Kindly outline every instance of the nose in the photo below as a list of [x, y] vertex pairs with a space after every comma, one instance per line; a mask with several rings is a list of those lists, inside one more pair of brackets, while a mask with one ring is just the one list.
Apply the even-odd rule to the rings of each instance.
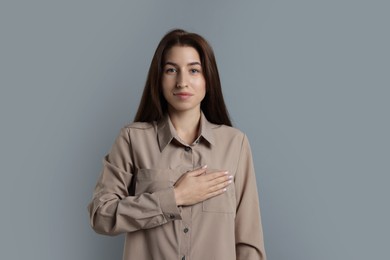
[[188, 81], [187, 75], [184, 75], [186, 74], [181, 72], [177, 74], [176, 87], [181, 88], [186, 87], [188, 86], [187, 79]]

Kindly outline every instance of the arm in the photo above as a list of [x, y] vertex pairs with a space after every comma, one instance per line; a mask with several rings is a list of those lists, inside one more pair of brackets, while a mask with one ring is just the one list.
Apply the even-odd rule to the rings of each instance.
[[114, 235], [125, 232], [130, 232], [142, 229], [146, 229], [158, 226], [177, 219], [181, 219], [180, 212], [176, 204], [173, 187], [151, 193], [146, 193], [135, 196], [130, 196], [129, 192], [129, 188], [133, 179], [133, 164], [130, 153], [131, 145], [128, 130], [124, 128], [121, 131], [109, 153], [103, 160], [103, 170], [95, 188], [92, 201], [88, 207], [91, 225], [94, 230], [99, 233], [109, 235]]
[[250, 146], [247, 137], [244, 136], [236, 175], [235, 184], [237, 204], [236, 211], [235, 229], [236, 241], [236, 252], [237, 260], [251, 259], [264, 260], [266, 259], [260, 213], [257, 188]]

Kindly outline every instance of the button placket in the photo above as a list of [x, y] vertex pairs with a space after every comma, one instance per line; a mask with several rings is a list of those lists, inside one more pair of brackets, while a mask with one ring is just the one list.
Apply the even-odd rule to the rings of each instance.
[[182, 212], [182, 217], [181, 228], [182, 232], [180, 236], [181, 243], [180, 244], [180, 252], [184, 259], [188, 258], [189, 257], [185, 257], [189, 254], [191, 246], [190, 243], [190, 234], [192, 210], [191, 207], [183, 207]]
[[[182, 219], [181, 224], [181, 230], [180, 239], [181, 241], [179, 250], [182, 257], [181, 259], [188, 259], [188, 255], [191, 247], [190, 242], [190, 236], [191, 232], [190, 232], [192, 212], [192, 207], [182, 207], [181, 215]], [[187, 144], [187, 145], [183, 144], [182, 149], [181, 159], [181, 163], [182, 171], [184, 172], [188, 170], [191, 171], [194, 169], [194, 162], [193, 164], [194, 158], [194, 148]]]

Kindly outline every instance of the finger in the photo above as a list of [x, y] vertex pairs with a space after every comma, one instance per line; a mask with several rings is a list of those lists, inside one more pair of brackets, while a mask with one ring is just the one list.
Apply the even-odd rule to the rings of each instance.
[[233, 181], [232, 178], [227, 179], [229, 180], [225, 180], [222, 182], [217, 183], [209, 188], [209, 192], [212, 192], [223, 189], [230, 185]]
[[208, 183], [207, 183], [209, 187], [211, 187], [223, 184], [224, 183], [231, 183], [233, 178], [233, 176], [229, 175], [225, 175], [227, 176], [224, 176], [208, 181]]
[[228, 190], [225, 188], [221, 189], [220, 189], [216, 191], [209, 193], [206, 195], [206, 199], [208, 199], [219, 195], [222, 194]]
[[205, 180], [208, 181], [209, 181], [223, 177], [229, 176], [228, 175], [228, 171], [219, 171], [215, 172], [207, 173], [204, 177]]
[[205, 173], [207, 168], [207, 165], [206, 165], [202, 166], [202, 167], [190, 172], [189, 173], [190, 176], [199, 176]]
[[224, 182], [230, 180], [234, 179], [233, 178], [233, 176], [227, 173], [228, 174], [223, 174], [223, 175], [206, 181], [208, 184], [209, 185], [213, 186]]

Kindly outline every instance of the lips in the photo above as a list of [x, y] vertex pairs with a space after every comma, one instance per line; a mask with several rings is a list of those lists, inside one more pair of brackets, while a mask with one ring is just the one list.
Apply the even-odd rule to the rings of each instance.
[[185, 101], [189, 100], [193, 95], [192, 93], [186, 92], [176, 92], [178, 93], [173, 93], [173, 94], [178, 100]]
[[177, 92], [179, 93], [174, 93], [175, 96], [186, 97], [192, 96], [192, 94], [187, 92]]

